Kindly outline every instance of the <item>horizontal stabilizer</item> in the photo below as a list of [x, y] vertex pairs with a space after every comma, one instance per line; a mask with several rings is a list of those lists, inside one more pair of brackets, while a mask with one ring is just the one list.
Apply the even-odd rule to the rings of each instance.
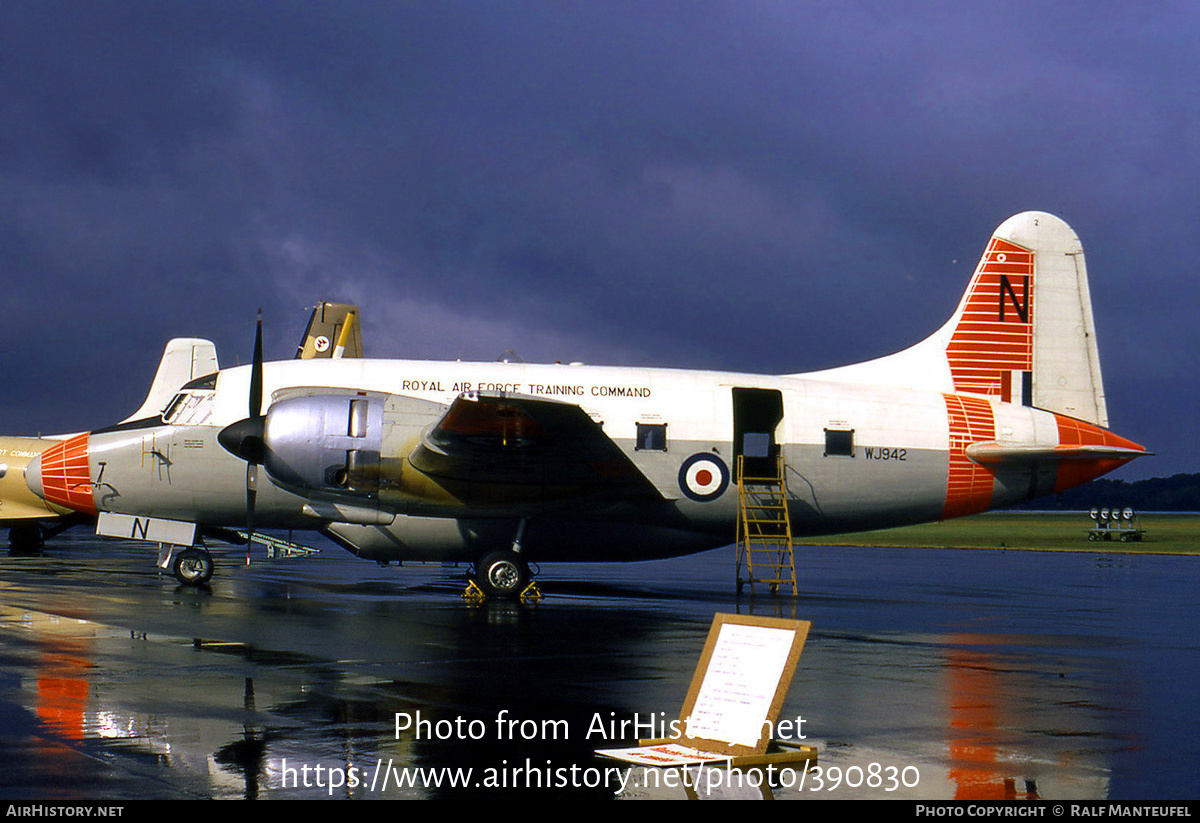
[[1052, 446], [1009, 444], [991, 441], [974, 443], [966, 447], [966, 455], [974, 462], [985, 465], [994, 465], [1063, 460], [1125, 460], [1148, 455], [1144, 449], [1109, 445], [1066, 445]]
[[98, 515], [95, 535], [100, 536], [142, 540], [179, 546], [194, 546], [197, 533], [196, 523], [153, 517], [137, 516], [104, 511]]

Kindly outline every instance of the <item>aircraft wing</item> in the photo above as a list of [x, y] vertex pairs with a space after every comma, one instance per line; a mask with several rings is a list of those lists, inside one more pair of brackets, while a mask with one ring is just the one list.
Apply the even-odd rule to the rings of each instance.
[[60, 510], [51, 509], [49, 505], [25, 503], [6, 499], [0, 502], [0, 528], [20, 521], [39, 520], [52, 520], [71, 512]]
[[440, 481], [498, 486], [553, 487], [565, 494], [605, 493], [627, 499], [662, 500], [661, 495], [629, 458], [578, 405], [518, 395], [471, 393], [459, 396], [441, 418], [424, 435], [409, 457], [409, 462], [421, 472]]

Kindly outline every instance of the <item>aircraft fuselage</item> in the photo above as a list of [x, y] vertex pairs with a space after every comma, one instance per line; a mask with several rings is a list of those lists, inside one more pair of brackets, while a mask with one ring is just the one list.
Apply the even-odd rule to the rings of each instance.
[[[1053, 449], [1083, 426], [1096, 443], [1127, 444], [1105, 430], [1046, 411], [979, 396], [840, 383], [823, 379], [661, 369], [397, 360], [299, 361], [267, 363], [263, 377], [269, 416], [285, 414], [288, 398], [298, 396], [307, 429], [275, 440], [333, 468], [344, 462], [346, 417], [327, 409], [359, 396], [377, 467], [360, 489], [344, 481], [322, 495], [319, 480], [306, 484], [279, 471], [259, 482], [255, 519], [259, 527], [324, 529], [370, 559], [470, 560], [489, 546], [511, 543], [517, 521], [529, 522], [524, 544], [535, 560], [641, 559], [681, 554], [731, 543], [735, 532], [737, 456], [782, 453], [787, 470], [793, 531], [818, 535], [938, 520], [1036, 498], [1080, 481], [1064, 462], [1048, 460], [986, 467], [966, 456], [967, 444], [990, 441]], [[56, 492], [48, 478], [36, 478], [35, 491], [64, 506], [192, 522], [211, 527], [242, 527], [246, 518], [246, 465], [217, 442], [220, 430], [245, 416], [250, 367], [219, 371], [213, 388], [185, 389], [160, 418], [80, 435], [73, 472]], [[523, 482], [520, 476], [496, 482], [430, 478], [408, 459], [423, 437], [460, 395], [471, 392], [536, 398], [579, 406], [652, 485], [655, 493], [634, 499], [600, 493], [587, 484]], [[305, 473], [289, 453], [287, 467]]]
[[[875, 360], [806, 375], [776, 376], [644, 368], [352, 359], [300, 360], [263, 364], [260, 325], [251, 366], [216, 371], [215, 348], [206, 340], [170, 342], [140, 418], [71, 438], [32, 460], [25, 474], [31, 488], [51, 505], [146, 529], [151, 518], [184, 546], [195, 531], [244, 526], [318, 529], [362, 557], [384, 560], [468, 560], [491, 591], [510, 592], [522, 585], [529, 560], [634, 560], [688, 553], [735, 542], [739, 479], [785, 470], [791, 534], [820, 535], [947, 519], [1031, 499], [1079, 485], [1147, 452], [1110, 431], [1082, 244], [1064, 220], [1035, 210], [1009, 217], [994, 232], [955, 312], [940, 329], [908, 349]], [[212, 559], [193, 550], [175, 571], [181, 580], [206, 580]]]

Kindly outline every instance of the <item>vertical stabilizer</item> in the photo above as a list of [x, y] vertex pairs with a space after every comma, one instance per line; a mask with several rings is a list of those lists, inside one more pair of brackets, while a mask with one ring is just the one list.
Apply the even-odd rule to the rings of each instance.
[[996, 230], [995, 237], [1031, 250], [1034, 256], [1032, 381], [1032, 406], [1063, 414], [1104, 427], [1109, 425], [1102, 380], [1083, 248], [1074, 231], [1061, 219], [1042, 212], [1028, 212], [1009, 219]]
[[158, 415], [182, 386], [196, 379], [216, 372], [219, 367], [214, 344], [208, 340], [189, 338], [176, 338], [168, 342], [148, 395], [142, 406], [123, 422], [138, 420]]
[[296, 359], [329, 358], [362, 358], [364, 354], [357, 305], [323, 302], [315, 307], [296, 354]]
[[1106, 427], [1108, 422], [1083, 251], [1077, 235], [1063, 220], [1043, 212], [1025, 212], [1008, 219], [996, 229], [953, 316], [940, 330], [919, 344], [891, 356], [808, 376], [831, 380], [900, 386], [997, 397], [1007, 402], [1029, 405]]

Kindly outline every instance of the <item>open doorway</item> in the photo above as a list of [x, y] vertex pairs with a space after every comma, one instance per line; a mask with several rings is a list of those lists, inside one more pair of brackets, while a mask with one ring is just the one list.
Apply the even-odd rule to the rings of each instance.
[[732, 391], [734, 432], [733, 437], [735, 466], [739, 456], [744, 458], [743, 467], [744, 475], [752, 477], [763, 477], [776, 475], [776, 459], [779, 453], [776, 431], [783, 417], [783, 403], [781, 390], [734, 387]]

